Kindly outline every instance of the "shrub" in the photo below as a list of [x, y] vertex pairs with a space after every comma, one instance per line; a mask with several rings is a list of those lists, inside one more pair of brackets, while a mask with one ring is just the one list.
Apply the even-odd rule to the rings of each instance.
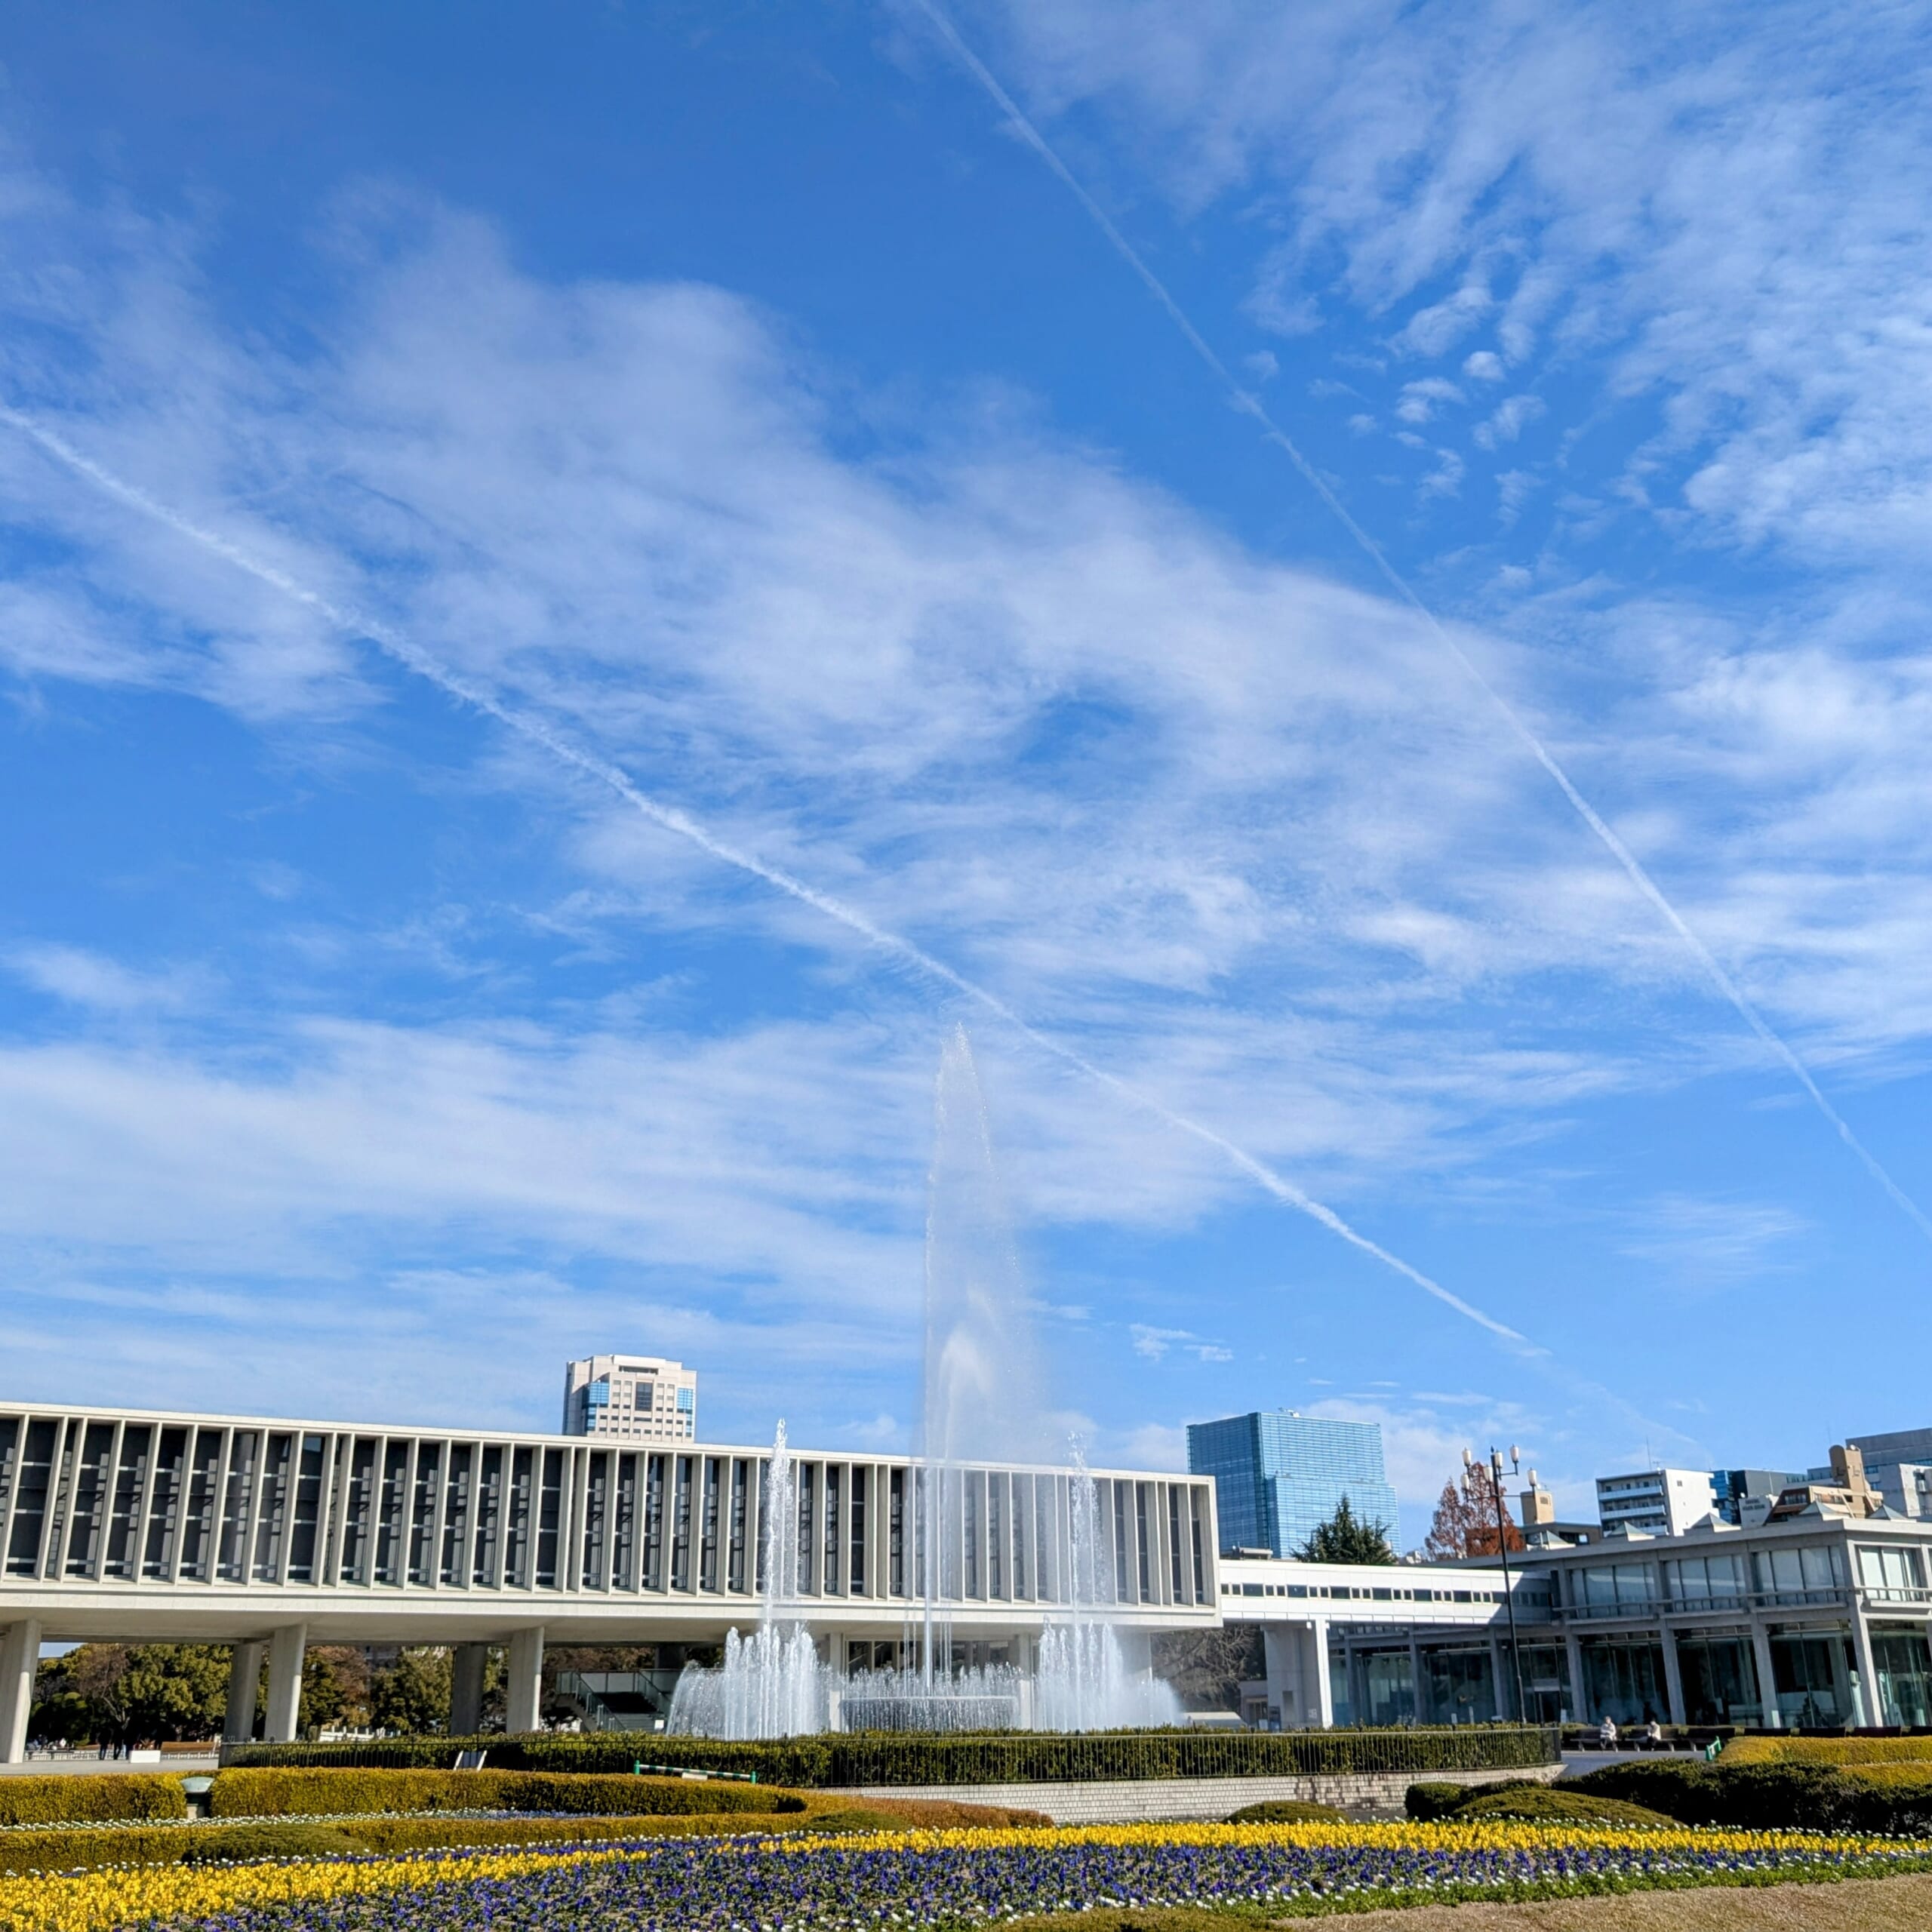
[[316, 1823], [251, 1822], [220, 1826], [189, 1827], [180, 1834], [184, 1842], [183, 1862], [192, 1864], [217, 1862], [242, 1862], [349, 1854], [367, 1849], [360, 1838], [337, 1826]]
[[1558, 1761], [1557, 1732], [1549, 1727], [1467, 1726], [1438, 1729], [1228, 1733], [1180, 1730], [1070, 1735], [983, 1734], [941, 1737], [882, 1733], [821, 1735], [754, 1743], [628, 1734], [407, 1739], [337, 1746], [260, 1745], [245, 1747], [233, 1759], [238, 1765], [446, 1767], [458, 1749], [488, 1749], [493, 1767], [586, 1773], [627, 1771], [640, 1757], [655, 1764], [755, 1775], [759, 1783], [792, 1787], [967, 1784], [1527, 1768]]
[[1635, 1804], [1686, 1824], [1709, 1824], [1721, 1821], [1718, 1767], [1698, 1759], [1643, 1759], [1606, 1766], [1576, 1779], [1564, 1780], [1567, 1789]]
[[1467, 1795], [1468, 1787], [1460, 1784], [1444, 1782], [1423, 1782], [1408, 1786], [1404, 1804], [1407, 1817], [1416, 1821], [1430, 1822], [1451, 1816]]
[[847, 1806], [827, 1810], [812, 1817], [805, 1829], [814, 1833], [834, 1834], [902, 1831], [909, 1828], [888, 1813], [863, 1807]]
[[1238, 1810], [1226, 1820], [1229, 1824], [1253, 1824], [1346, 1822], [1346, 1814], [1337, 1807], [1316, 1802], [1295, 1800], [1274, 1800], [1256, 1803]]
[[182, 1860], [189, 1826], [132, 1824], [83, 1829], [23, 1828], [0, 1832], [0, 1876], [63, 1872], [100, 1866], [173, 1864]]
[[1625, 1800], [1663, 1813], [1682, 1823], [1764, 1829], [1838, 1829], [1917, 1835], [1932, 1833], [1932, 1766], [1901, 1763], [1838, 1769], [1828, 1764], [1783, 1761], [1729, 1763], [1728, 1754], [1714, 1764], [1640, 1762], [1607, 1767], [1565, 1784], [1564, 1789]]
[[0, 1778], [0, 1825], [51, 1824], [94, 1820], [158, 1820], [186, 1817], [188, 1805], [179, 1779], [158, 1774], [129, 1774], [108, 1776], [34, 1775]]
[[1601, 1824], [1634, 1829], [1670, 1828], [1676, 1821], [1660, 1812], [1629, 1802], [1595, 1794], [1585, 1794], [1540, 1783], [1514, 1783], [1471, 1789], [1452, 1815], [1454, 1823], [1500, 1819], [1567, 1825]]
[[488, 1810], [611, 1816], [801, 1810], [804, 1800], [768, 1787], [712, 1781], [609, 1774], [497, 1770], [277, 1768], [228, 1769], [217, 1774], [210, 1792], [210, 1811], [216, 1817], [380, 1814], [414, 1814], [442, 1810]]
[[805, 1823], [798, 1814], [733, 1813], [618, 1817], [477, 1818], [371, 1817], [358, 1819], [349, 1829], [371, 1850], [387, 1853], [462, 1846], [515, 1846], [525, 1844], [583, 1843], [654, 1838], [722, 1836], [799, 1831]]
[[1758, 1736], [1738, 1739], [1727, 1746], [1720, 1761], [1726, 1765], [1770, 1763], [1795, 1763], [1841, 1767], [1891, 1764], [1932, 1764], [1932, 1737], [1850, 1737], [1820, 1738]]

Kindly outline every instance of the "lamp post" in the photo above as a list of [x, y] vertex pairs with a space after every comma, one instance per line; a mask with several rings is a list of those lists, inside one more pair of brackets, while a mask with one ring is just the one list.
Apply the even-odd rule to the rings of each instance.
[[[1504, 1499], [1502, 1485], [1504, 1474], [1502, 1454], [1492, 1445], [1488, 1463], [1505, 1589], [1504, 1592], [1509, 1632], [1512, 1666], [1515, 1693], [1515, 1715], [1519, 1723], [1526, 1721], [1521, 1667], [1512, 1591], [1510, 1587]], [[1514, 1444], [1509, 1448], [1510, 1474], [1520, 1473], [1520, 1451]], [[1466, 1447], [1463, 1452], [1466, 1484], [1475, 1460]]]

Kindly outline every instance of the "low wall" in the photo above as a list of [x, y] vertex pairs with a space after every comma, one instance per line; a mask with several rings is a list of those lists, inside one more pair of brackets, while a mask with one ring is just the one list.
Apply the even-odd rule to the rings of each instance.
[[1247, 1805], [1272, 1800], [1299, 1800], [1330, 1804], [1352, 1813], [1401, 1814], [1407, 1788], [1416, 1782], [1440, 1782], [1474, 1786], [1527, 1779], [1553, 1782], [1562, 1773], [1561, 1764], [1519, 1769], [1361, 1773], [1326, 1775], [918, 1786], [851, 1786], [832, 1788], [850, 1797], [941, 1799], [1038, 1810], [1061, 1824], [1223, 1820]]

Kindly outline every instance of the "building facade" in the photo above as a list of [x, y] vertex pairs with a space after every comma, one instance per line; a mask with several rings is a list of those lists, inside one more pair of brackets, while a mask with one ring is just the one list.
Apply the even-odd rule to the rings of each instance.
[[566, 1365], [562, 1429], [564, 1435], [649, 1441], [693, 1441], [696, 1434], [697, 1373], [667, 1358], [604, 1354], [572, 1361]]
[[[1460, 1564], [1327, 1565], [1287, 1560], [1224, 1558], [1220, 1567], [1220, 1610], [1227, 1626], [1259, 1628], [1265, 1675], [1242, 1687], [1243, 1720], [1260, 1729], [1293, 1729], [1332, 1725], [1483, 1723], [1515, 1714], [1512, 1660], [1507, 1644], [1512, 1597], [1527, 1675], [1540, 1683], [1551, 1681], [1561, 1646], [1552, 1624], [1548, 1577], [1513, 1567], [1506, 1583], [1500, 1571]], [[1555, 1721], [1558, 1712], [1548, 1699], [1525, 1695], [1530, 1717]]]
[[[307, 1644], [448, 1644], [457, 1647], [454, 1730], [475, 1728], [488, 1647], [508, 1649], [509, 1728], [534, 1729], [545, 1644], [715, 1643], [759, 1616], [770, 1447], [656, 1446], [645, 1441], [0, 1404], [0, 1763], [19, 1758], [42, 1641], [229, 1643], [236, 1649], [230, 1736], [248, 1734], [264, 1649], [268, 1652], [269, 1737], [294, 1735]], [[771, 1532], [795, 1540], [795, 1586], [783, 1613], [811, 1628], [829, 1661], [846, 1669], [902, 1654], [919, 1629], [931, 1550], [936, 1611], [976, 1660], [1020, 1660], [1072, 1601], [1072, 1518], [1086, 1510], [1084, 1481], [1067, 1469], [989, 1463], [952, 1466], [931, 1510], [924, 1469], [914, 1460], [792, 1453], [795, 1517]], [[1213, 1485], [1167, 1473], [1092, 1472], [1097, 1613], [1131, 1633], [1212, 1626], [1218, 1619]]]
[[1678, 1535], [1717, 1510], [1719, 1500], [1716, 1479], [1713, 1472], [1661, 1468], [1631, 1474], [1598, 1478], [1595, 1483], [1600, 1521], [1605, 1531], [1636, 1531], [1647, 1535]]
[[1215, 1484], [1223, 1552], [1260, 1550], [1281, 1558], [1300, 1549], [1315, 1529], [1332, 1516], [1345, 1496], [1358, 1518], [1383, 1525], [1393, 1543], [1398, 1535], [1396, 1497], [1385, 1475], [1380, 1429], [1377, 1424], [1303, 1417], [1296, 1411], [1257, 1412], [1187, 1427], [1189, 1473], [1211, 1478]]

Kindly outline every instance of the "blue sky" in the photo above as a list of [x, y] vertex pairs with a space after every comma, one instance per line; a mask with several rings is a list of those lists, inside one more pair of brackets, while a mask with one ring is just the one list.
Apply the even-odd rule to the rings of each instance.
[[[0, 778], [11, 827], [0, 905], [1, 1358], [10, 1393], [420, 1420], [547, 1424], [569, 1352], [655, 1348], [700, 1365], [709, 1435], [897, 1445], [912, 1429], [931, 1086], [947, 1029], [973, 1027], [1060, 1414], [1107, 1457], [1177, 1462], [1185, 1421], [1274, 1404], [1383, 1421], [1411, 1539], [1465, 1441], [1518, 1439], [1572, 1509], [1597, 1471], [1647, 1460], [1805, 1465], [1844, 1433], [1924, 1423], [1932, 889], [1925, 794], [1932, 419], [1927, 27], [1915, 8], [1237, 5], [1207, 0], [975, 0], [949, 18], [1211, 346], [1432, 615], [1411, 606], [1226, 387], [915, 1], [877, 5], [69, 8], [25, 0], [0, 42]], [[1684, 928], [1675, 930], [1484, 692], [1485, 681], [1589, 801]], [[1711, 963], [1798, 1060], [1903, 1206], [1714, 983]]]

